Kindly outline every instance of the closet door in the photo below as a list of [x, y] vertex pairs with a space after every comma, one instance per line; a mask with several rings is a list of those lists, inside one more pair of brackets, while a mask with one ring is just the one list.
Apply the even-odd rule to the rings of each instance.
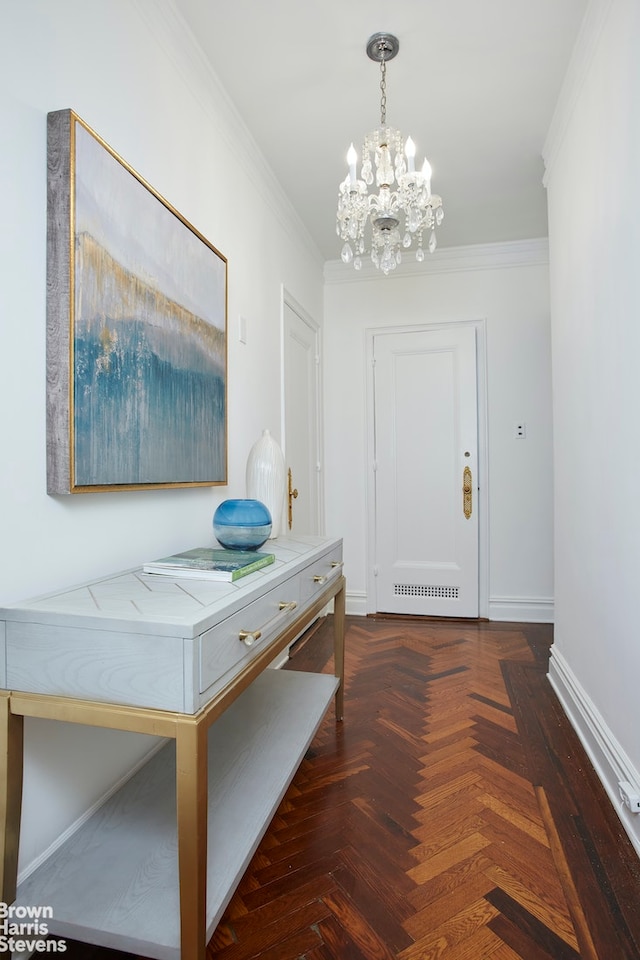
[[319, 331], [313, 322], [285, 300], [284, 305], [284, 450], [286, 471], [291, 471], [291, 496], [287, 492], [283, 519], [283, 533], [321, 534], [321, 468], [319, 444]]

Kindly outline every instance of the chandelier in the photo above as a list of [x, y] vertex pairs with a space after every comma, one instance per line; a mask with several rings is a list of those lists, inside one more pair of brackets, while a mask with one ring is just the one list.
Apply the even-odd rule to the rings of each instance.
[[403, 250], [414, 250], [417, 262], [423, 262], [425, 255], [423, 244], [427, 233], [426, 247], [431, 254], [437, 246], [435, 228], [442, 222], [444, 214], [441, 197], [431, 192], [431, 168], [426, 158], [420, 172], [415, 169], [415, 145], [410, 136], [404, 142], [400, 132], [386, 125], [386, 63], [395, 57], [399, 48], [399, 40], [391, 34], [379, 33], [369, 38], [366, 49], [368, 57], [380, 64], [381, 77], [380, 126], [365, 137], [362, 152], [361, 179], [356, 174], [357, 155], [352, 143], [347, 154], [348, 175], [340, 185], [336, 225], [336, 233], [345, 242], [340, 256], [345, 263], [352, 263], [356, 270], [361, 269], [363, 256], [369, 249], [372, 262], [386, 275], [401, 263]]

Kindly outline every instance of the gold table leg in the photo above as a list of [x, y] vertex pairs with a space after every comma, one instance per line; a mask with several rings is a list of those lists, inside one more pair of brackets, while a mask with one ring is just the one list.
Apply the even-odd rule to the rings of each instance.
[[1, 867], [0, 882], [0, 900], [10, 905], [16, 897], [23, 771], [23, 717], [11, 713], [11, 693], [7, 691], [0, 691], [0, 863]]
[[206, 947], [207, 818], [208, 798], [208, 764], [207, 747], [208, 727], [206, 723], [191, 722], [178, 723], [176, 737], [176, 783], [181, 939], [181, 960], [204, 960]]
[[345, 588], [346, 582], [343, 576], [341, 583], [341, 587], [334, 599], [334, 666], [335, 674], [341, 681], [335, 695], [336, 720], [343, 720], [344, 714], [344, 642], [345, 620]]

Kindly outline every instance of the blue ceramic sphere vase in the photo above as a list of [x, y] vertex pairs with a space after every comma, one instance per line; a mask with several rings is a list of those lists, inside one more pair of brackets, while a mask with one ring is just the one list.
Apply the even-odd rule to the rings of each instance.
[[221, 503], [216, 510], [213, 517], [213, 528], [215, 537], [224, 548], [236, 550], [255, 550], [264, 544], [269, 537], [272, 527], [272, 519], [268, 508], [260, 501], [253, 499], [230, 499]]

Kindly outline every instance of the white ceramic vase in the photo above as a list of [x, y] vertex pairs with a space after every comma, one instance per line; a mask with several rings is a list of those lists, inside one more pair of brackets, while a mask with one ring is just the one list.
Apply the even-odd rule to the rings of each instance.
[[272, 517], [272, 530], [269, 540], [277, 537], [280, 531], [285, 491], [285, 467], [283, 454], [279, 445], [272, 437], [269, 430], [265, 428], [262, 435], [251, 448], [246, 465], [246, 486], [248, 498], [258, 500], [266, 505]]

